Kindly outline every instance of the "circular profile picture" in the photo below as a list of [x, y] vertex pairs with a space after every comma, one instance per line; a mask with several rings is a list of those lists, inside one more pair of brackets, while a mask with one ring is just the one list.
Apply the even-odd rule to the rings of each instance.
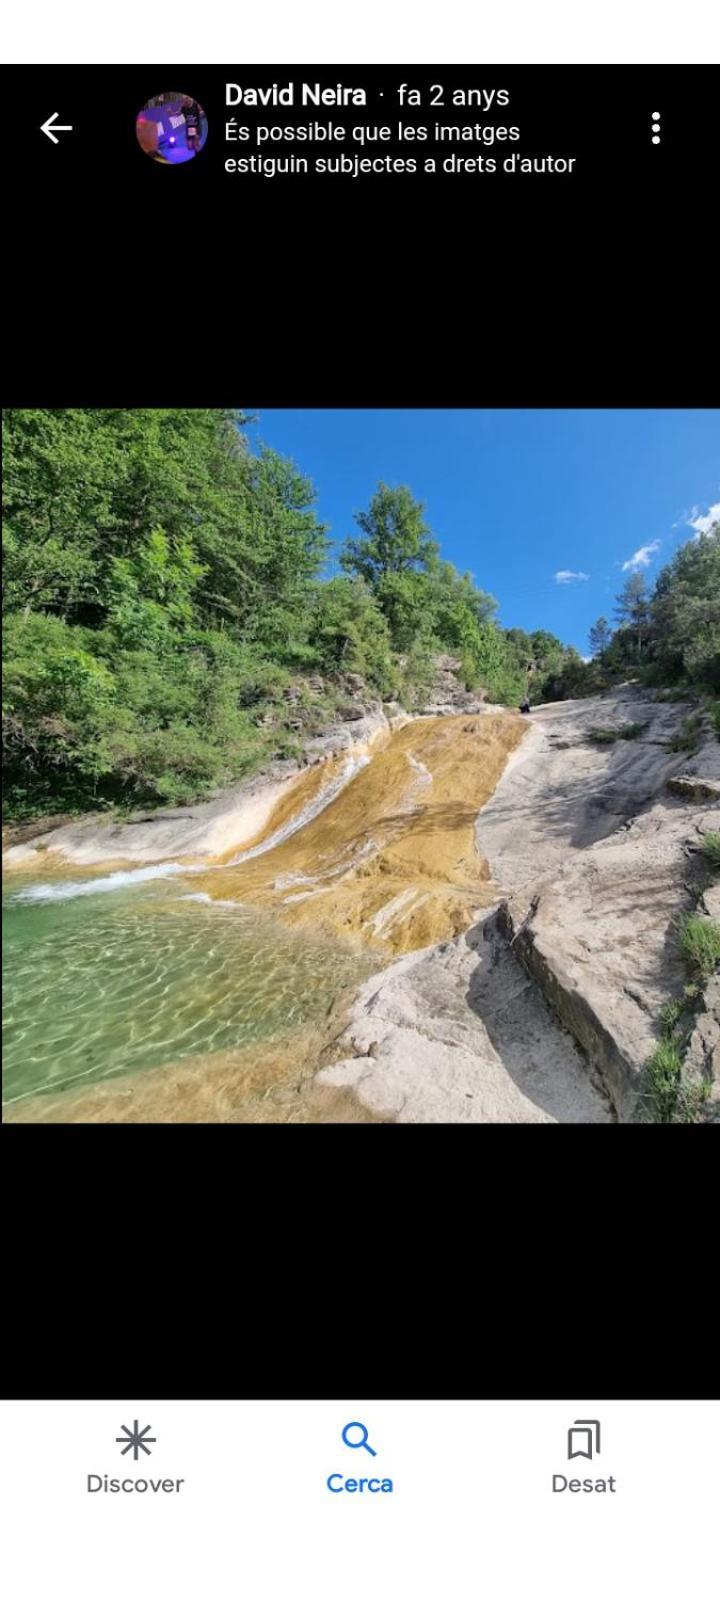
[[175, 92], [167, 92], [152, 97], [143, 107], [136, 119], [136, 136], [142, 151], [161, 164], [181, 164], [194, 158], [205, 144], [208, 130], [206, 115], [201, 106], [190, 96]]

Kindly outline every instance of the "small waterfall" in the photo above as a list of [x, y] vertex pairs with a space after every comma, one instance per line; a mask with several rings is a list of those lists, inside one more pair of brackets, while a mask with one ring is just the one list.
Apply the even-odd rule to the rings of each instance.
[[334, 801], [340, 793], [371, 760], [366, 754], [349, 758], [337, 775], [304, 807], [265, 840], [250, 849], [240, 852], [227, 863], [228, 866], [238, 865], [271, 850], [312, 821]]
[[128, 870], [119, 870], [105, 877], [82, 881], [72, 881], [53, 884], [47, 883], [34, 885], [20, 891], [12, 897], [17, 901], [25, 902], [63, 900], [85, 895], [110, 892], [151, 880], [202, 869], [191, 868], [172, 862]]

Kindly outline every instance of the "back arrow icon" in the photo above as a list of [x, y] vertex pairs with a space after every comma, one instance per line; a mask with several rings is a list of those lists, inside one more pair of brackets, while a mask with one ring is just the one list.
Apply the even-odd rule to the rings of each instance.
[[55, 133], [63, 131], [73, 131], [72, 125], [62, 125], [57, 123], [56, 119], [59, 113], [53, 113], [41, 126], [41, 130], [55, 144], [60, 143]]

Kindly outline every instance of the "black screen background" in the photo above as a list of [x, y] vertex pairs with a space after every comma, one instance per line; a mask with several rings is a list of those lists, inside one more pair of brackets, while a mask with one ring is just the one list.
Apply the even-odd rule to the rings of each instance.
[[[717, 195], [716, 71], [700, 67], [215, 68], [177, 66], [5, 69], [3, 78], [6, 253], [4, 399], [12, 405], [464, 406], [693, 406], [718, 403], [712, 375], [718, 324], [711, 238]], [[552, 1127], [16, 1127], [3, 1128], [8, 1393], [39, 1396], [319, 1396], [352, 1392], [388, 1396], [687, 1396], [707, 1393], [703, 1293], [709, 1262], [711, 1129]], [[524, 148], [578, 155], [574, 178], [242, 180], [222, 173], [222, 128], [225, 81], [264, 84], [292, 79], [390, 88], [395, 82], [509, 86], [513, 103], [495, 119], [521, 123]], [[166, 87], [192, 93], [211, 118], [207, 149], [185, 168], [167, 170], [146, 159], [134, 142], [134, 116], [147, 98]], [[366, 111], [271, 109], [262, 120], [371, 119], [373, 95]], [[75, 129], [54, 146], [38, 130], [54, 110]], [[662, 111], [663, 145], [649, 145], [649, 115]], [[443, 119], [494, 120], [444, 107]], [[387, 105], [382, 117], [420, 117]]]

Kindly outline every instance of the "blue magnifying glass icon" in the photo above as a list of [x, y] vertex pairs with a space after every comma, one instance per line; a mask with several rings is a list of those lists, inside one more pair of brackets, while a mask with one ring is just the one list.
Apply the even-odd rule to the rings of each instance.
[[[343, 1427], [341, 1436], [344, 1443], [351, 1448], [357, 1448], [364, 1447], [374, 1458], [378, 1453], [368, 1444], [368, 1430], [366, 1426], [359, 1422], [350, 1422]], [[360, 1437], [356, 1438], [349, 1437], [350, 1430], [354, 1430], [359, 1431]]]

